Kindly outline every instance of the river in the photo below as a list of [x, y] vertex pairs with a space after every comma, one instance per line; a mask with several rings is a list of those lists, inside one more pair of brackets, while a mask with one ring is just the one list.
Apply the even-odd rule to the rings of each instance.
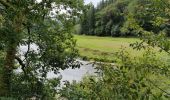
[[93, 75], [97, 75], [95, 74], [96, 70], [96, 68], [95, 70], [92, 64], [88, 64], [90, 63], [87, 61], [78, 60], [82, 63], [82, 64], [80, 68], [74, 68], [76, 69], [69, 68], [64, 70], [60, 70], [59, 73], [58, 75], [57, 73], [57, 75], [52, 72], [49, 72], [47, 76], [47, 78], [51, 79], [49, 78], [54, 78], [60, 76], [62, 77], [61, 82], [62, 85], [64, 81], [67, 81], [72, 82], [74, 80], [78, 82], [81, 81], [84, 76]]
[[[81, 68], [74, 68], [76, 69], [69, 68], [64, 70], [60, 70], [59, 73], [58, 75], [57, 73], [57, 75], [52, 72], [50, 72], [47, 74], [47, 78], [53, 78], [61, 76], [62, 77], [61, 82], [66, 81], [64, 80], [71, 82], [74, 80], [77, 81], [81, 81], [82, 78], [87, 75], [95, 75], [95, 71], [96, 71], [93, 66], [92, 64], [91, 64], [87, 61], [77, 60], [82, 63], [80, 67]], [[20, 54], [23, 55], [26, 51], [27, 53], [27, 48], [28, 50], [27, 46], [20, 46]], [[33, 50], [38, 52], [38, 49], [36, 45], [34, 44], [33, 43], [30, 47], [30, 50]]]

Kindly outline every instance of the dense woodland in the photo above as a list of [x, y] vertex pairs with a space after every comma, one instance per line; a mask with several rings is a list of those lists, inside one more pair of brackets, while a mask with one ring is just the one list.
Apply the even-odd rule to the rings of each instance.
[[[98, 3], [97, 7], [94, 7], [92, 4], [86, 5], [86, 9], [83, 10], [84, 14], [80, 23], [78, 34], [94, 35], [101, 36], [111, 36], [115, 37], [120, 36], [137, 36], [143, 33], [140, 32], [136, 32], [133, 26], [132, 20], [139, 24], [142, 28], [148, 31], [152, 31], [156, 34], [158, 34], [160, 30], [161, 31], [166, 31], [166, 32], [169, 37], [170, 33], [170, 25], [169, 18], [164, 12], [168, 13], [170, 12], [166, 10], [169, 8], [168, 0], [166, 1], [162, 0], [161, 7], [165, 7], [161, 13], [156, 11], [158, 10], [152, 5], [157, 5], [158, 4], [153, 4], [153, 2], [149, 0], [100, 0], [102, 1]], [[155, 25], [154, 21], [156, 21], [162, 25], [155, 26]], [[165, 20], [167, 21], [164, 23], [160, 23]], [[156, 1], [158, 0], [154, 0], [152, 1]]]
[[[37, 100], [63, 100], [63, 98], [67, 100], [170, 100], [170, 59], [170, 41], [168, 35], [170, 35], [170, 1], [168, 0], [102, 0], [96, 8], [91, 4], [85, 6], [82, 0], [42, 0], [40, 3], [35, 0], [0, 0], [0, 100], [28, 100], [34, 96]], [[102, 63], [96, 64], [97, 74], [99, 76], [87, 76], [80, 82], [75, 82], [71, 83], [66, 81], [63, 88], [58, 88], [61, 78], [47, 79], [47, 73], [51, 71], [55, 72], [57, 75], [59, 70], [63, 70], [69, 68], [76, 68], [80, 67], [80, 63], [76, 61], [79, 56], [76, 46], [76, 41], [73, 34], [72, 36], [74, 26], [76, 27], [76, 31], [80, 34], [103, 36], [139, 36], [140, 41], [131, 44], [130, 47], [136, 50], [143, 50], [142, 56], [131, 56], [126, 50], [122, 49], [114, 54], [115, 60], [114, 65], [107, 63]], [[21, 46], [27, 46], [27, 50], [23, 54], [19, 51]], [[32, 51], [31, 47], [32, 45], [36, 45], [37, 49]], [[55, 15], [51, 12], [54, 8], [57, 10]], [[160, 52], [164, 53], [166, 57], [159, 55]], [[67, 13], [60, 13], [64, 10]], [[157, 52], [154, 51], [156, 48]]]

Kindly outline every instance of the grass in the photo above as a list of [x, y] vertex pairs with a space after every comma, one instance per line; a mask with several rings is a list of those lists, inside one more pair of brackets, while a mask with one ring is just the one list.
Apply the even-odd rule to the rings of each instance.
[[128, 46], [132, 43], [133, 43], [137, 41], [141, 41], [137, 38], [121, 38], [105, 37], [90, 36], [80, 35], [75, 35], [75, 39], [77, 40], [77, 47], [79, 51], [81, 57], [85, 60], [94, 60], [108, 62], [113, 62], [115, 61], [115, 57], [114, 54], [123, 48], [127, 51], [133, 56], [141, 56], [144, 51], [145, 50], [139, 51], [135, 50]]

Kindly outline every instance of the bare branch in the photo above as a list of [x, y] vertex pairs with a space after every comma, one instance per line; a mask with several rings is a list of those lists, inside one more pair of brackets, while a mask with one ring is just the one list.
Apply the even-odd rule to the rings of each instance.
[[28, 47], [27, 51], [24, 56], [25, 56], [25, 59], [23, 60], [26, 60], [28, 56], [28, 54], [30, 50], [31, 40], [31, 36], [30, 38], [31, 35], [29, 26], [27, 26], [28, 36], [28, 44], [27, 42]]
[[26, 76], [26, 72], [25, 68], [26, 66], [21, 59], [17, 56], [15, 56], [15, 58], [21, 66], [21, 68], [23, 71]]

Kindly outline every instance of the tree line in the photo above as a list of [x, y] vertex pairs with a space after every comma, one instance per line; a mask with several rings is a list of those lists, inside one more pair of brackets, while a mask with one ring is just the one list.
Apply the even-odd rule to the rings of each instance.
[[[132, 26], [133, 26], [133, 24], [131, 25], [130, 26], [129, 21], [134, 21], [134, 20], [129, 20], [130, 17], [133, 17], [142, 27], [143, 28], [149, 31], [153, 31], [156, 34], [161, 30], [165, 31], [169, 37], [170, 33], [169, 31], [170, 29], [170, 25], [169, 18], [160, 14], [156, 13], [156, 8], [151, 7], [149, 6], [153, 4], [150, 1], [146, 0], [103, 0], [98, 3], [97, 7], [93, 7], [95, 6], [92, 4], [88, 4], [83, 11], [83, 15], [80, 22], [79, 27], [78, 29], [78, 26], [76, 27], [78, 31], [75, 31], [79, 34], [93, 35], [102, 36], [137, 36], [143, 33], [141, 33], [135, 32]], [[153, 20], [157, 20], [157, 22], [162, 24], [160, 25], [155, 27]], [[161, 5], [164, 6], [168, 5], [169, 2], [166, 2]], [[164, 22], [166, 20], [165, 24], [160, 22]], [[155, 15], [160, 15], [156, 17], [155, 16]], [[165, 11], [161, 11], [163, 12], [167, 11], [164, 9]], [[168, 10], [167, 13], [169, 13]]]

